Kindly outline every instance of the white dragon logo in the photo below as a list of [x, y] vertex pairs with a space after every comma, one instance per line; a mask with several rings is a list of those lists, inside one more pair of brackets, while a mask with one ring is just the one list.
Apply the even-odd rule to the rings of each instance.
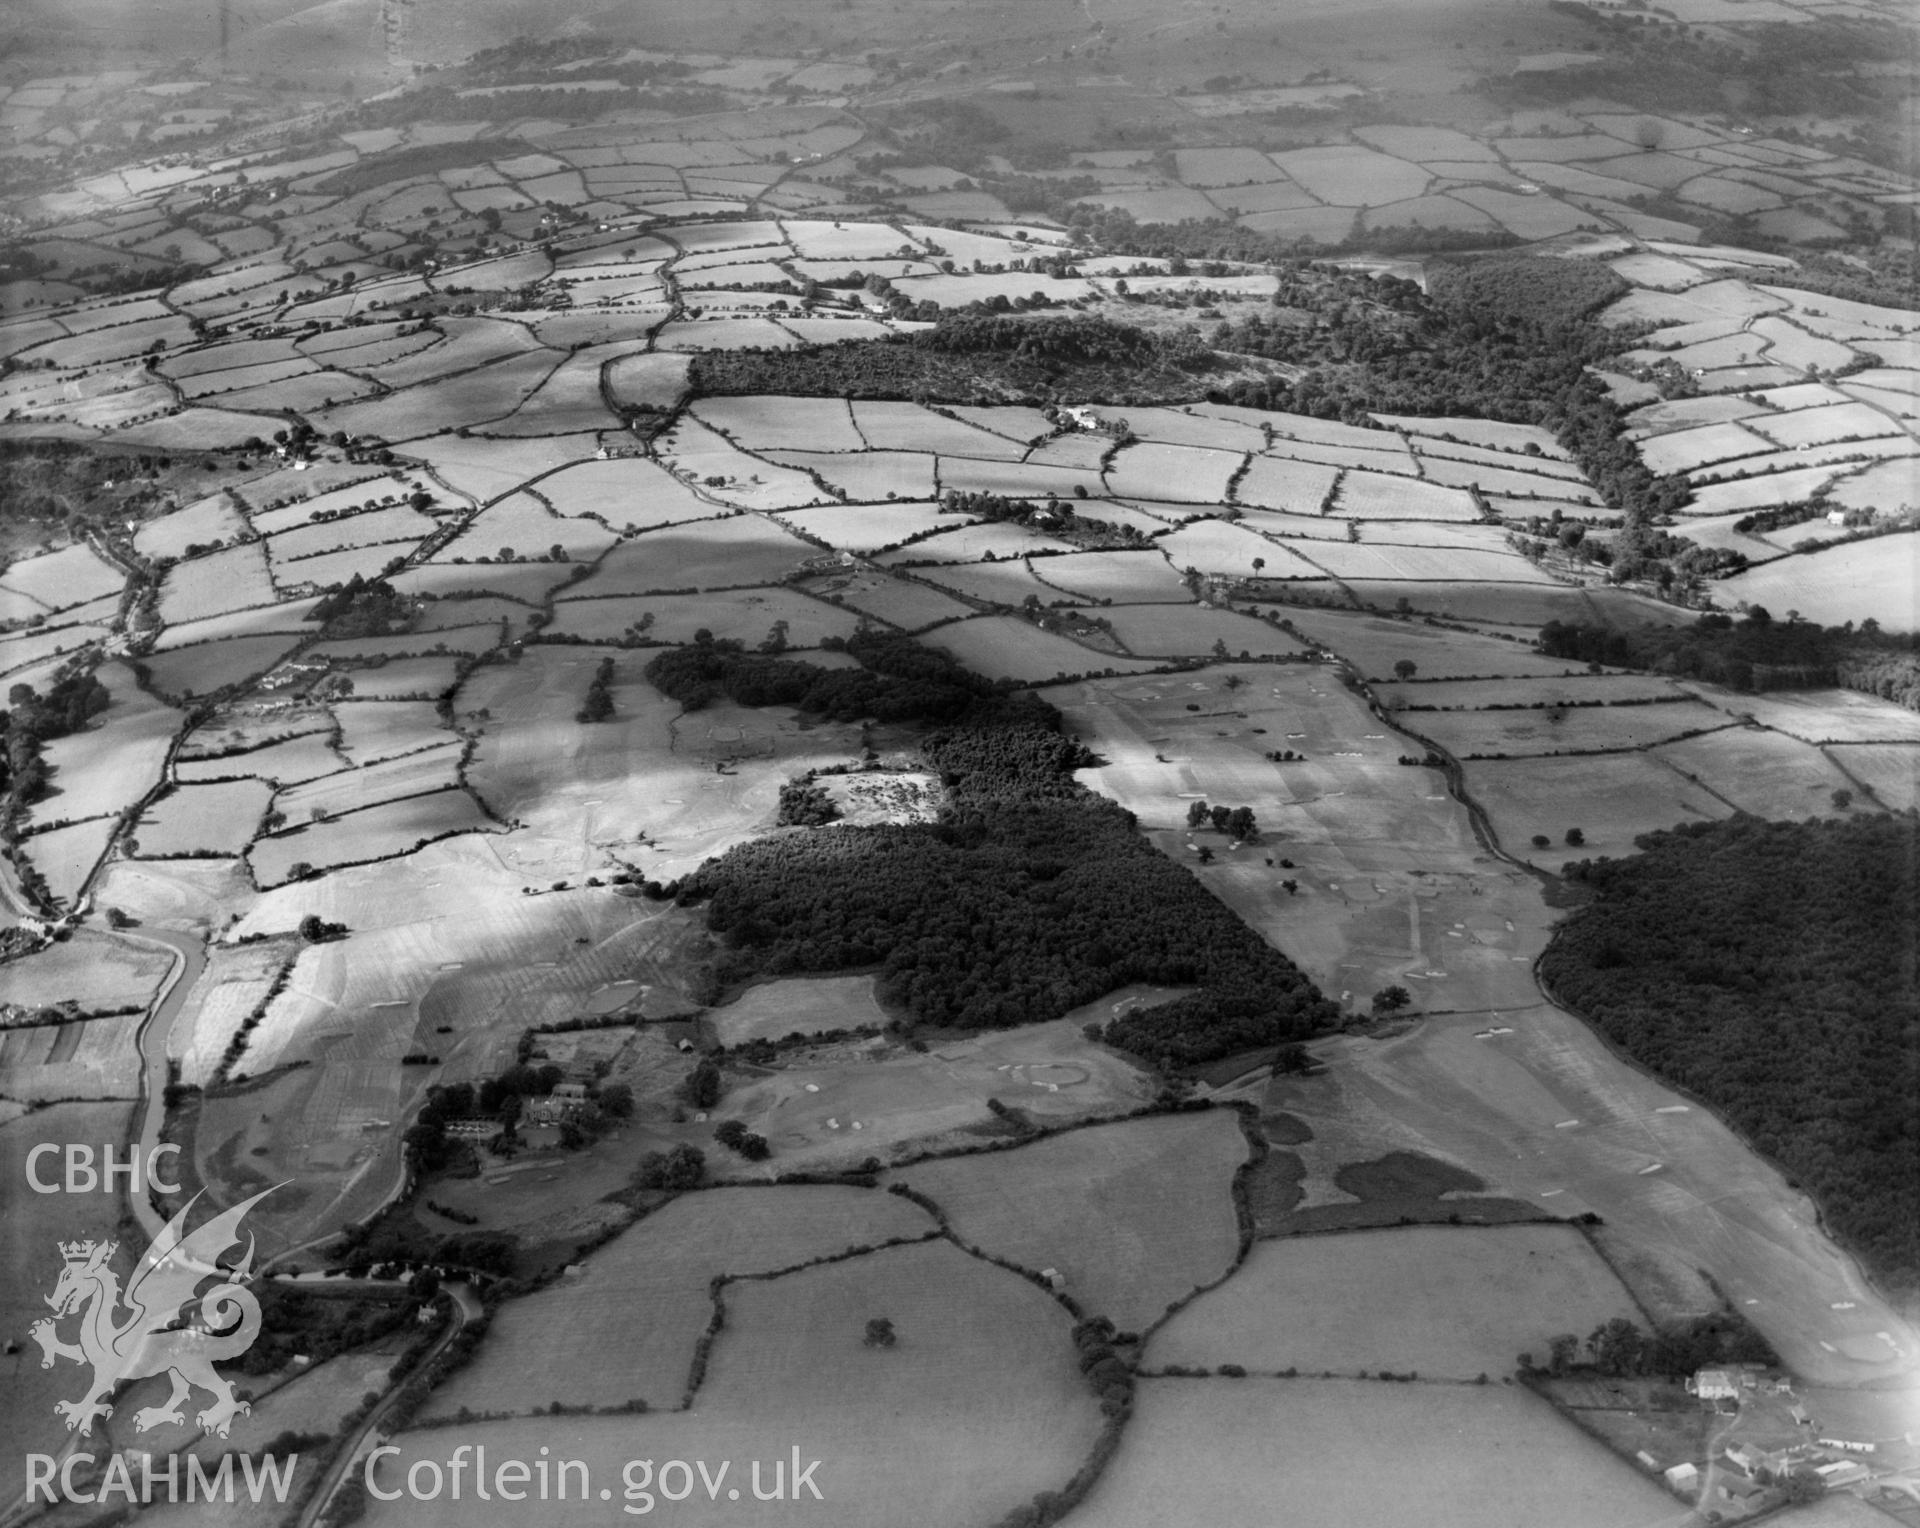
[[[104, 1399], [123, 1383], [170, 1372], [172, 1392], [165, 1405], [145, 1407], [135, 1413], [135, 1430], [184, 1421], [180, 1406], [197, 1388], [211, 1392], [215, 1400], [195, 1418], [200, 1426], [224, 1438], [235, 1415], [251, 1411], [211, 1366], [244, 1353], [257, 1338], [262, 1323], [258, 1300], [243, 1282], [250, 1274], [255, 1245], [250, 1235], [245, 1259], [236, 1267], [217, 1267], [215, 1258], [238, 1240], [237, 1225], [270, 1188], [215, 1217], [189, 1234], [183, 1228], [198, 1194], [164, 1227], [139, 1263], [123, 1295], [111, 1263], [119, 1243], [85, 1240], [59, 1245], [65, 1264], [47, 1303], [55, 1315], [35, 1322], [29, 1333], [42, 1349], [42, 1368], [51, 1368], [58, 1357], [93, 1364], [94, 1379], [84, 1398], [54, 1404], [70, 1430], [89, 1435], [94, 1418], [111, 1416], [114, 1407]], [[62, 1341], [55, 1323], [75, 1313], [81, 1318], [78, 1345]], [[224, 1280], [202, 1296], [192, 1317], [183, 1310], [210, 1276]]]

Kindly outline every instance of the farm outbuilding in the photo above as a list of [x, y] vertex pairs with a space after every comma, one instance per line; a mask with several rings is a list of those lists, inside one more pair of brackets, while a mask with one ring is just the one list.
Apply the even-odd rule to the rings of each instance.
[[1699, 1487], [1699, 1470], [1692, 1462], [1684, 1462], [1671, 1467], [1663, 1472], [1663, 1477], [1671, 1488], [1680, 1493], [1691, 1493]]

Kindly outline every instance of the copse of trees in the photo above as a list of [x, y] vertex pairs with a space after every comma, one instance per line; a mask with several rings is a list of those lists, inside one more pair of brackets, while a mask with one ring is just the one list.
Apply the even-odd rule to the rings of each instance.
[[[1072, 772], [1094, 760], [1061, 729], [1058, 712], [1028, 695], [1010, 696], [960, 669], [951, 658], [900, 638], [855, 638], [847, 650], [890, 671], [876, 677], [916, 686], [939, 722], [921, 748], [947, 789], [947, 805], [937, 823], [858, 826], [743, 844], [701, 867], [679, 884], [682, 902], [706, 905], [709, 928], [727, 943], [715, 973], [723, 984], [769, 975], [878, 967], [882, 998], [930, 1025], [1000, 1027], [1055, 1018], [1128, 982], [1200, 988], [1190, 997], [1125, 1016], [1107, 1027], [1107, 1040], [1149, 1058], [1186, 1066], [1257, 1045], [1276, 1045], [1331, 1025], [1338, 1013], [1294, 966], [1239, 921], [1188, 872], [1144, 841], [1131, 814], [1081, 786]], [[758, 662], [738, 653], [728, 663]]]
[[0, 820], [11, 821], [19, 809], [41, 798], [49, 788], [50, 772], [40, 752], [43, 743], [80, 731], [110, 704], [111, 694], [92, 668], [78, 662], [61, 669], [43, 694], [26, 682], [15, 682], [8, 690], [8, 709], [0, 715], [0, 789], [5, 795]]
[[1645, 836], [1635, 857], [1579, 863], [1568, 872], [1593, 890], [1593, 900], [1559, 927], [1539, 966], [1550, 988], [1638, 1061], [1709, 1102], [1814, 1196], [1831, 1226], [1883, 1278], [1905, 1291], [1920, 1288], [1920, 1119], [1912, 1104], [1920, 1031], [1913, 935], [1920, 923], [1920, 817], [1910, 813], [1770, 824], [1745, 816]]

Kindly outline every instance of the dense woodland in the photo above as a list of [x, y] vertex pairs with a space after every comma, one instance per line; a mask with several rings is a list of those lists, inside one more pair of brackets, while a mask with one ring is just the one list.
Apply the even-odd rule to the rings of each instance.
[[1571, 872], [1594, 891], [1594, 900], [1559, 927], [1539, 969], [1551, 990], [1645, 1066], [1709, 1102], [1815, 1197], [1832, 1227], [1885, 1279], [1907, 1290], [1920, 1287], [1920, 971], [1916, 969], [1920, 820], [1907, 813], [1799, 823], [1767, 823], [1745, 816], [1646, 836], [1634, 858], [1584, 862]]
[[1542, 651], [1548, 656], [1679, 675], [1750, 692], [1847, 686], [1920, 711], [1920, 638], [1882, 634], [1871, 620], [1862, 627], [1826, 627], [1793, 619], [1777, 621], [1766, 608], [1755, 606], [1738, 622], [1727, 614], [1711, 613], [1684, 627], [1643, 626], [1631, 629], [1551, 621], [1539, 632]]
[[0, 712], [0, 798], [4, 804], [0, 821], [10, 824], [17, 810], [47, 794], [51, 775], [41, 755], [42, 743], [83, 730], [91, 719], [109, 707], [111, 693], [90, 668], [68, 666], [42, 694], [29, 684], [17, 682], [10, 686], [7, 711]]
[[697, 392], [712, 395], [788, 394], [886, 399], [929, 398], [953, 402], [996, 402], [1051, 396], [1064, 401], [1124, 402], [1148, 399], [1192, 399], [1205, 393], [1196, 375], [1219, 369], [1221, 362], [1192, 330], [1161, 333], [1100, 318], [1050, 316], [1022, 321], [990, 312], [962, 311], [942, 314], [931, 329], [880, 340], [807, 349], [710, 351], [696, 354], [689, 377]]
[[[1002, 695], [943, 655], [900, 638], [854, 637], [847, 648], [870, 667], [860, 672], [811, 670], [815, 691], [869, 674], [870, 714], [934, 721], [922, 749], [948, 789], [949, 805], [935, 824], [828, 827], [744, 844], [697, 870], [678, 886], [682, 901], [706, 904], [710, 928], [728, 943], [716, 974], [726, 984], [755, 977], [879, 967], [882, 999], [935, 1026], [998, 1027], [1053, 1019], [1131, 982], [1194, 986], [1197, 994], [1110, 1023], [1105, 1038], [1154, 1061], [1183, 1066], [1313, 1033], [1339, 1017], [1301, 972], [1241, 922], [1188, 872], [1145, 842], [1132, 815], [1081, 786], [1071, 771], [1095, 761], [1062, 729], [1057, 711], [1028, 695]], [[671, 696], [692, 685], [772, 704], [808, 665], [751, 656], [708, 643], [657, 658], [648, 673]]]

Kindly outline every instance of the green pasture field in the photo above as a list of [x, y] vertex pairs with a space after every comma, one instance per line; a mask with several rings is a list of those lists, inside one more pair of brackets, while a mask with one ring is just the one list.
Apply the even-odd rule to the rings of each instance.
[[1778, 691], [1760, 694], [1734, 694], [1702, 686], [1701, 693], [1709, 700], [1736, 717], [1750, 717], [1761, 725], [1808, 742], [1851, 744], [1855, 743], [1920, 742], [1920, 715], [1894, 702], [1851, 690]]
[[31, 835], [20, 840], [20, 851], [46, 881], [49, 892], [57, 901], [71, 908], [87, 879], [106, 851], [116, 827], [116, 819], [109, 817], [97, 817]]
[[1483, 492], [1524, 498], [1533, 497], [1600, 505], [1599, 497], [1583, 484], [1563, 478], [1429, 456], [1422, 459], [1422, 470], [1427, 480], [1451, 487], [1479, 487]]
[[1730, 720], [1724, 713], [1697, 701], [1683, 700], [1665, 704], [1535, 711], [1475, 711], [1419, 714], [1407, 717], [1408, 723], [1459, 758], [1494, 755], [1524, 756], [1636, 749], [1688, 732], [1724, 728]]
[[286, 561], [273, 560], [270, 565], [277, 588], [287, 591], [309, 588], [322, 590], [336, 584], [348, 582], [356, 575], [368, 580], [384, 575], [391, 564], [404, 561], [415, 549], [413, 541], [353, 547]]
[[1245, 459], [1241, 454], [1150, 442], [1128, 445], [1115, 456], [1106, 473], [1110, 491], [1119, 496], [1171, 502], [1225, 503], [1229, 483]]
[[1415, 662], [1418, 675], [1429, 678], [1555, 677], [1580, 671], [1569, 661], [1541, 656], [1527, 644], [1472, 632], [1430, 627], [1412, 618], [1397, 619], [1351, 611], [1288, 608], [1281, 611], [1295, 629], [1352, 662], [1364, 677], [1375, 681], [1392, 679], [1395, 664], [1403, 658]]
[[332, 714], [340, 730], [339, 751], [356, 768], [443, 742], [449, 736], [432, 703], [424, 701], [383, 702], [356, 700], [335, 703]]
[[65, 940], [8, 963], [5, 1001], [30, 1009], [50, 1007], [71, 999], [84, 1011], [147, 1005], [169, 969], [170, 957], [154, 948], [83, 928]]
[[1384, 205], [1422, 195], [1432, 177], [1418, 166], [1363, 147], [1333, 146], [1282, 152], [1272, 156], [1281, 169], [1326, 204], [1348, 207]]
[[622, 357], [612, 362], [604, 373], [605, 386], [610, 397], [617, 403], [663, 409], [672, 408], [684, 394], [690, 359], [683, 355], [648, 354]]
[[213, 494], [187, 507], [146, 523], [134, 535], [134, 548], [147, 557], [181, 557], [190, 544], [209, 544], [217, 540], [229, 542], [246, 531], [247, 523], [224, 494]]
[[1193, 595], [1162, 551], [1086, 552], [1031, 560], [1036, 578], [1067, 593], [1095, 601], [1111, 601], [1116, 604], [1174, 602], [1191, 603]]
[[433, 700], [450, 691], [458, 681], [461, 659], [451, 655], [395, 658], [376, 667], [352, 669], [349, 674], [355, 697], [364, 700]]
[[269, 556], [277, 572], [289, 561], [345, 549], [382, 544], [394, 547], [391, 555], [400, 555], [437, 528], [437, 522], [402, 503], [279, 531], [267, 540]]
[[976, 427], [914, 403], [856, 400], [851, 406], [855, 423], [870, 449], [915, 451], [987, 460], [1019, 461], [1025, 453], [1025, 446], [989, 430]]
[[[1326, 580], [1329, 575], [1304, 554], [1324, 543], [1316, 543], [1302, 551], [1229, 522], [1207, 519], [1193, 521], [1158, 540], [1171, 564], [1183, 573], [1191, 568], [1203, 574], [1216, 573], [1248, 578]], [[1254, 567], [1256, 560], [1264, 565], [1259, 570]]]
[[629, 456], [607, 460], [584, 461], [534, 481], [535, 490], [561, 516], [598, 518], [617, 530], [635, 531], [693, 520], [716, 518], [732, 511], [703, 497], [655, 463]]
[[579, 350], [561, 363], [512, 415], [488, 425], [488, 433], [511, 436], [537, 436], [574, 431], [617, 428], [618, 422], [608, 408], [601, 391], [602, 367], [621, 352], [637, 350], [647, 343], [643, 338], [627, 337], [617, 342]]
[[682, 416], [672, 429], [656, 441], [656, 450], [672, 471], [700, 483], [714, 498], [746, 508], [763, 509], [793, 508], [823, 502], [830, 498], [809, 477], [747, 453], [718, 433], [690, 416]]
[[780, 586], [702, 595], [655, 595], [568, 599], [557, 602], [555, 620], [548, 630], [557, 635], [579, 636], [591, 641], [617, 641], [646, 616], [654, 617], [642, 636], [651, 643], [689, 643], [704, 628], [717, 638], [741, 640], [753, 649], [769, 637], [776, 623], [785, 623], [785, 644], [794, 649], [816, 649], [827, 635], [850, 636], [859, 624], [857, 616]]
[[168, 570], [162, 586], [158, 609], [161, 618], [168, 626], [271, 603], [276, 598], [263, 545], [257, 542], [238, 545], [194, 560], [179, 563]]
[[[886, 1250], [768, 1280], [741, 1281], [726, 1287], [727, 1326], [715, 1344], [693, 1412], [597, 1418], [544, 1418], [468, 1424], [401, 1434], [401, 1468], [462, 1443], [485, 1444], [491, 1457], [534, 1451], [536, 1438], [553, 1440], [562, 1456], [587, 1460], [592, 1490], [620, 1493], [624, 1459], [728, 1456], [736, 1473], [710, 1497], [702, 1485], [676, 1508], [676, 1519], [706, 1526], [738, 1521], [725, 1491], [751, 1487], [750, 1460], [759, 1459], [767, 1491], [775, 1456], [790, 1468], [792, 1447], [823, 1462], [814, 1474], [822, 1501], [803, 1491], [779, 1511], [793, 1523], [875, 1528], [898, 1523], [901, 1501], [912, 1499], [917, 1522], [944, 1525], [996, 1520], [1072, 1474], [1095, 1443], [1101, 1423], [1094, 1396], [1076, 1370], [1067, 1312], [1029, 1283], [940, 1242]], [[376, 1506], [369, 1521], [436, 1524], [460, 1521], [448, 1502], [406, 1503], [403, 1515]], [[575, 1500], [543, 1504], [544, 1513], [563, 1528], [603, 1521], [607, 1503]], [[898, 1341], [889, 1349], [866, 1348], [861, 1336], [870, 1311], [893, 1320]], [[537, 1376], [558, 1367], [540, 1358]]]
[[376, 433], [398, 440], [487, 424], [515, 412], [551, 373], [558, 359], [553, 351], [542, 349], [531, 353], [511, 354], [491, 364], [438, 379], [418, 380], [402, 387], [391, 375], [398, 369], [424, 363], [441, 352], [423, 352], [420, 357], [381, 368], [380, 380], [399, 389], [378, 398], [319, 411], [313, 420], [317, 428], [351, 434]]
[[[1213, 1378], [1145, 1380], [1121, 1452], [1075, 1516], [1087, 1528], [1140, 1528], [1178, 1521], [1238, 1524], [1270, 1522], [1278, 1511], [1292, 1528], [1527, 1528], [1550, 1521], [1562, 1528], [1635, 1528], [1679, 1518], [1681, 1509], [1655, 1482], [1557, 1416], [1545, 1401], [1514, 1388], [1326, 1380]], [[1509, 1461], [1510, 1467], [1489, 1469], [1489, 1460]]]
[[[237, 749], [257, 749], [285, 740], [317, 733], [329, 733], [334, 725], [332, 714], [324, 707], [297, 702], [255, 704], [242, 709], [221, 711], [185, 735], [177, 759], [182, 779], [220, 777], [214, 755]], [[188, 765], [197, 767], [200, 760], [215, 768], [212, 774], [187, 772]]]
[[557, 545], [565, 555], [560, 561], [592, 562], [616, 541], [616, 535], [595, 522], [580, 517], [555, 514], [530, 492], [517, 492], [481, 511], [468, 526], [433, 555], [433, 562], [499, 557], [505, 548], [519, 558], [546, 558]]
[[1028, 597], [1037, 598], [1043, 605], [1058, 602], [1065, 604], [1082, 603], [1080, 599], [1050, 586], [1038, 579], [1027, 560], [1010, 559], [989, 564], [946, 564], [918, 571], [917, 576], [943, 589], [974, 599], [1007, 606], [1021, 606]]
[[31, 821], [42, 824], [60, 818], [76, 820], [121, 812], [136, 802], [159, 779], [169, 747], [184, 721], [180, 713], [141, 690], [121, 660], [104, 663], [96, 672], [112, 696], [108, 710], [88, 729], [44, 742], [40, 755], [50, 769], [54, 791], [31, 808]]
[[133, 1036], [145, 1015], [136, 1013], [61, 1024], [19, 1025], [0, 1030], [0, 1073], [12, 1097], [35, 1101], [58, 1099], [128, 1098], [138, 1091], [140, 1064]]
[[305, 861], [317, 870], [409, 853], [421, 839], [432, 839], [458, 832], [492, 830], [495, 825], [466, 790], [454, 788], [367, 808], [326, 822], [256, 840], [247, 857], [256, 880], [265, 888], [291, 880], [291, 866]]
[[1713, 588], [1716, 604], [1727, 608], [1742, 600], [1781, 612], [1796, 610], [1807, 620], [1832, 625], [1872, 618], [1891, 631], [1920, 629], [1920, 559], [1914, 555], [1915, 533], [1903, 533], [1779, 559], [1717, 583]]
[[[1733, 810], [1712, 791], [1694, 784], [1649, 754], [1620, 754], [1477, 761], [1464, 765], [1466, 789], [1486, 812], [1501, 847], [1510, 854], [1556, 868], [1567, 861], [1607, 855], [1618, 857], [1634, 853], [1636, 836], [1691, 821], [1718, 820]], [[1564, 845], [1564, 832], [1577, 827], [1583, 833], [1582, 847]], [[1546, 834], [1552, 842], [1543, 850], [1529, 846], [1535, 834]]]
[[164, 695], [182, 698], [213, 693], [267, 672], [291, 651], [297, 639], [291, 634], [242, 637], [178, 648], [144, 659], [154, 689]]
[[815, 475], [854, 504], [898, 500], [931, 500], [936, 493], [936, 458], [928, 453], [896, 451], [854, 452], [768, 451], [769, 460]]
[[1374, 414], [1373, 418], [1390, 428], [1403, 430], [1416, 439], [1416, 443], [1454, 441], [1491, 450], [1521, 454], [1531, 458], [1535, 452], [1551, 460], [1570, 463], [1571, 457], [1550, 431], [1538, 426], [1463, 418]]
[[919, 630], [938, 622], [962, 618], [972, 613], [969, 607], [927, 586], [862, 568], [824, 575], [800, 586], [817, 595], [836, 599], [859, 613], [906, 631]]
[[865, 555], [893, 547], [911, 538], [967, 524], [968, 517], [944, 514], [935, 503], [921, 501], [839, 506], [787, 512], [781, 516], [782, 521], [836, 549]]
[[82, 544], [12, 563], [0, 578], [0, 589], [21, 593], [49, 610], [63, 610], [118, 593], [126, 581], [123, 574], [100, 558], [90, 547]]
[[319, 820], [313, 815], [316, 810], [331, 817], [405, 797], [416, 796], [457, 785], [460, 748], [451, 737], [443, 744], [357, 769], [341, 771], [311, 781], [282, 788], [274, 798], [275, 808], [285, 814], [289, 824]]
[[211, 853], [237, 855], [243, 852], [258, 828], [274, 791], [261, 780], [249, 779], [178, 788], [150, 807], [134, 829], [142, 857], [157, 858]]
[[1652, 752], [1663, 762], [1711, 790], [1738, 809], [1772, 822], [1839, 815], [1831, 799], [1837, 790], [1851, 790], [1851, 781], [1814, 745], [1780, 733], [1754, 728], [1742, 728], [1662, 745]]
[[1355, 469], [1343, 474], [1330, 513], [1357, 519], [1418, 519], [1472, 521], [1479, 517], [1470, 495], [1464, 490], [1416, 480]]
[[800, 1187], [719, 1189], [681, 1197], [642, 1220], [585, 1260], [582, 1276], [503, 1306], [477, 1360], [434, 1394], [423, 1415], [449, 1417], [461, 1408], [522, 1413], [551, 1401], [613, 1407], [638, 1397], [659, 1409], [676, 1407], [687, 1384], [694, 1348], [712, 1313], [708, 1284], [714, 1276], [765, 1273], [891, 1239], [919, 1237], [936, 1228], [924, 1211], [896, 1196], [852, 1188]]
[[956, 517], [957, 528], [878, 556], [875, 560], [883, 566], [903, 566], [984, 561], [990, 553], [995, 560], [1017, 558], [1041, 551], [1073, 552], [1071, 544], [1012, 522], [965, 523]]
[[[1845, 467], [1819, 466], [1697, 485], [1685, 512], [1688, 516], [1734, 514], [1810, 496], [1825, 484], [1843, 476]], [[1837, 502], [1845, 502], [1843, 482]], [[1682, 526], [1678, 534], [1689, 535], [1689, 527]], [[1895, 470], [1904, 475], [1909, 469], [1903, 466]]]
[[1108, 671], [1123, 673], [1148, 671], [1158, 665], [1089, 649], [1011, 616], [981, 616], [939, 628], [924, 640], [951, 653], [968, 669], [989, 678], [1009, 678], [1028, 683], [1047, 682], [1060, 678]]
[[1320, 515], [1340, 475], [1340, 469], [1330, 465], [1267, 455], [1255, 455], [1250, 460], [1247, 471], [1235, 486], [1234, 499], [1239, 502], [1300, 515]]
[[1530, 1225], [1458, 1227], [1438, 1225], [1291, 1237], [1257, 1243], [1227, 1283], [1201, 1296], [1155, 1333], [1143, 1361], [1148, 1369], [1236, 1364], [1265, 1375], [1296, 1368], [1307, 1373], [1414, 1372], [1425, 1378], [1471, 1380], [1480, 1374], [1503, 1375], [1523, 1350], [1543, 1358], [1551, 1336], [1568, 1330], [1582, 1337], [1610, 1318], [1637, 1319], [1633, 1300], [1605, 1262], [1573, 1227]]
[[576, 598], [774, 584], [819, 552], [766, 517], [741, 515], [708, 523], [655, 529], [619, 544], [600, 561], [592, 575], [570, 586], [569, 593]]
[[698, 352], [743, 349], [795, 349], [804, 342], [772, 319], [755, 317], [711, 317], [695, 320], [674, 320], [662, 325], [655, 337], [655, 345], [662, 351]]
[[788, 978], [757, 984], [723, 1007], [712, 1009], [704, 1016], [723, 1046], [734, 1047], [753, 1039], [779, 1040], [794, 1032], [805, 1034], [870, 1026], [883, 1029], [891, 1019], [874, 998], [874, 978], [870, 976]]
[[[1168, 1305], [1227, 1272], [1237, 1252], [1238, 1234], [1230, 1191], [1231, 1176], [1247, 1154], [1236, 1116], [1226, 1110], [1078, 1129], [1015, 1150], [909, 1165], [889, 1175], [939, 1203], [960, 1240], [1034, 1270], [1053, 1267], [1065, 1275], [1067, 1291], [1090, 1313], [1108, 1315], [1123, 1329], [1139, 1331], [1159, 1318]], [[1059, 1081], [1070, 1087], [1071, 1072], [1062, 1067]]]
[[1510, 548], [1480, 548], [1399, 544], [1373, 540], [1358, 542], [1316, 541], [1302, 546], [1299, 554], [1332, 576], [1345, 580], [1368, 580], [1384, 582], [1487, 582], [1558, 587], [1552, 576]]
[[987, 461], [943, 455], [938, 459], [937, 474], [941, 490], [991, 493], [1034, 501], [1050, 496], [1069, 499], [1082, 489], [1089, 497], [1100, 497], [1104, 491], [1102, 478], [1096, 472], [1085, 469], [1047, 465], [1043, 463]]
[[692, 414], [748, 451], [797, 450], [829, 452], [865, 451], [867, 443], [854, 426], [848, 402], [837, 399], [757, 395], [703, 399], [692, 405]]
[[1305, 652], [1305, 644], [1268, 624], [1237, 613], [1196, 605], [1142, 605], [1113, 608], [1102, 613], [1127, 651], [1141, 657], [1198, 657], [1215, 653], [1217, 643], [1236, 657], [1294, 656]]

